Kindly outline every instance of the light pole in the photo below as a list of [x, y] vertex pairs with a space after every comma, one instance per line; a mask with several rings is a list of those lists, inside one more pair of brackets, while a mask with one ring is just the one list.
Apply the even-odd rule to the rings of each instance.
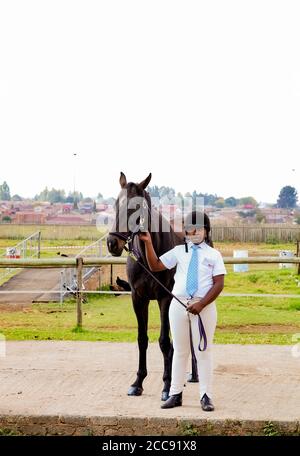
[[77, 205], [75, 193], [75, 182], [76, 166], [76, 161], [77, 153], [73, 153], [74, 160], [73, 163], [74, 168], [73, 171], [73, 209], [76, 209], [77, 207]]
[[298, 188], [299, 183], [297, 179], [298, 174], [298, 170], [294, 168], [290, 171], [292, 171], [293, 180], [292, 178], [293, 185], [296, 190], [298, 194], [299, 197], [298, 189], [297, 186]]
[[293, 178], [295, 178], [295, 180], [293, 179], [294, 182], [296, 182], [298, 171], [297, 169], [293, 168], [292, 171]]

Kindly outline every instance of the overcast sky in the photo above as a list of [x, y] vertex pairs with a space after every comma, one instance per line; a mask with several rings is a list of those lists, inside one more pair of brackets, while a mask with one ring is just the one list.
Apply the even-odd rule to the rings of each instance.
[[6, 179], [12, 191], [30, 198], [47, 186], [72, 191], [74, 187], [85, 195], [116, 196], [119, 190], [119, 174], [122, 170], [130, 181], [141, 181], [152, 171], [152, 184], [171, 186], [180, 192], [193, 191], [215, 193], [224, 197], [253, 195], [259, 201], [275, 202], [283, 185], [294, 185], [300, 194], [300, 1], [236, 1], [142, 0], [132, 1], [0, 0], [0, 184]]

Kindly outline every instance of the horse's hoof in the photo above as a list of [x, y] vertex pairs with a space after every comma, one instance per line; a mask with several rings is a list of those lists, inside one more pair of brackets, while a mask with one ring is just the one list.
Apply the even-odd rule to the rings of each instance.
[[162, 391], [161, 400], [161, 401], [165, 401], [169, 399], [170, 395], [169, 397], [169, 392], [167, 391]]
[[128, 396], [141, 396], [143, 392], [143, 388], [142, 387], [132, 386], [131, 386], [128, 391]]
[[199, 381], [198, 375], [189, 374], [188, 379], [187, 377], [187, 382], [192, 383], [198, 383]]

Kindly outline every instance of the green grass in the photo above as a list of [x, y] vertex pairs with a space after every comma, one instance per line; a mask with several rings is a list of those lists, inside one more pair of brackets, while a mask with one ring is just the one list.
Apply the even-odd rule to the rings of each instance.
[[275, 294], [299, 294], [300, 299], [300, 286], [297, 285], [300, 283], [300, 277], [296, 273], [296, 268], [294, 267], [290, 269], [277, 269], [279, 268], [257, 270], [252, 270], [242, 273], [235, 273], [230, 271], [229, 264], [226, 268], [228, 273], [225, 279], [225, 287], [224, 292], [229, 293], [252, 293]]
[[91, 242], [100, 238], [103, 233], [107, 231], [107, 227], [102, 225], [99, 229], [94, 225], [79, 226], [73, 225], [46, 225], [44, 224], [40, 225], [36, 224], [32, 225], [22, 225], [6, 224], [4, 225], [0, 225], [0, 238], [5, 239], [16, 239], [21, 240], [29, 236], [36, 231], [41, 231], [42, 240], [49, 239], [53, 240], [62, 239], [91, 240]]
[[[24, 311], [10, 312], [1, 312], [1, 323], [0, 330], [8, 340], [78, 340], [124, 342], [136, 342], [137, 330], [137, 325], [131, 302], [130, 296], [105, 296], [89, 295], [87, 303], [83, 304], [83, 325], [82, 329], [76, 327], [76, 306], [74, 300], [67, 300], [63, 305], [57, 304], [33, 304], [31, 308]], [[295, 304], [295, 300], [282, 298], [237, 298], [221, 297], [217, 300], [218, 316], [218, 325], [215, 336], [215, 343], [268, 344], [293, 344], [292, 335], [300, 332], [300, 310]], [[149, 342], [157, 341], [159, 337], [160, 323], [158, 304], [151, 300], [149, 307]]]
[[[299, 295], [299, 298], [221, 297], [217, 300], [218, 316], [218, 325], [215, 336], [215, 343], [268, 344], [294, 344], [291, 336], [300, 332], [300, 276], [296, 276], [296, 267], [289, 269], [279, 269], [277, 265], [251, 265], [248, 273], [233, 273], [231, 264], [226, 266], [228, 273], [225, 279], [224, 293], [239, 293], [290, 294]], [[0, 311], [0, 331], [10, 340], [92, 340], [119, 342], [135, 342], [137, 335], [137, 323], [129, 296], [103, 296], [89, 294], [87, 303], [83, 305], [83, 325], [82, 329], [76, 327], [76, 305], [74, 300], [69, 299], [62, 305], [53, 303], [47, 304], [33, 304], [29, 309], [12, 312]], [[271, 253], [283, 249], [294, 250], [294, 244], [255, 244], [219, 243], [215, 246], [223, 252], [230, 252], [234, 249], [242, 248], [259, 255]], [[149, 308], [149, 340], [153, 342], [159, 339], [160, 321], [157, 302], [151, 302]], [[90, 245], [90, 240], [63, 240], [50, 240], [41, 245], [51, 246], [55, 245], [59, 252], [62, 245]], [[42, 257], [56, 256], [56, 250], [48, 250], [42, 252]], [[0, 240], [0, 246], [14, 245], [12, 240]]]

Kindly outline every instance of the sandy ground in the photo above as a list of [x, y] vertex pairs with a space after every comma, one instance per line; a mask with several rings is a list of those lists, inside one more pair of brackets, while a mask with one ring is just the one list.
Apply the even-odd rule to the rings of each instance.
[[144, 394], [140, 397], [127, 397], [127, 389], [134, 380], [138, 359], [137, 344], [123, 343], [56, 341], [8, 341], [6, 345], [6, 356], [0, 357], [0, 415], [65, 415], [88, 416], [169, 417], [201, 418], [217, 420], [267, 420], [300, 421], [300, 347], [265, 345], [214, 345], [214, 397], [215, 411], [211, 413], [203, 412], [199, 404], [198, 384], [187, 384], [184, 390], [182, 407], [166, 410], [161, 409], [160, 395], [162, 387], [162, 356], [157, 344], [150, 344], [148, 351], [148, 376], [144, 383]]

